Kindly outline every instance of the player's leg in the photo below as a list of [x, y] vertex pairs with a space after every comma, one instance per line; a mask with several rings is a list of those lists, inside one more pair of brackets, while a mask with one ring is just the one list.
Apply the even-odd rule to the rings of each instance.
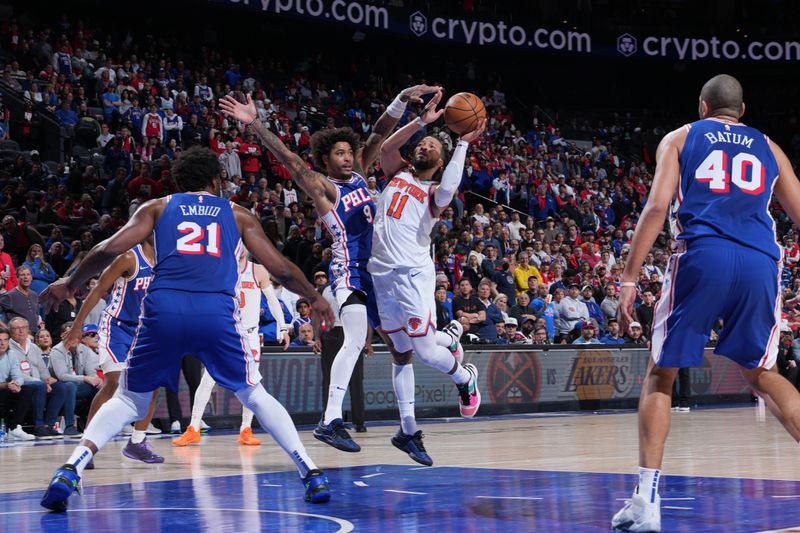
[[794, 385], [778, 373], [775, 367], [771, 369], [757, 368], [752, 369], [742, 368], [740, 370], [750, 386], [760, 395], [765, 398], [766, 403], [775, 417], [779, 420], [795, 441], [800, 442], [800, 395]]
[[343, 423], [342, 406], [353, 369], [364, 348], [368, 329], [366, 298], [364, 293], [347, 289], [339, 289], [336, 296], [340, 303], [340, 317], [344, 335], [344, 340], [333, 361], [326, 409], [321, 422], [314, 431], [315, 438], [343, 451], [350, 452], [360, 452], [360, 446], [352, 440]]
[[253, 411], [263, 429], [269, 433], [284, 450], [297, 467], [306, 489], [305, 499], [316, 504], [329, 500], [330, 494], [327, 479], [308, 456], [290, 416], [284, 407], [263, 388], [257, 362], [250, 349], [246, 336], [235, 319], [238, 302], [234, 298], [220, 297], [218, 302], [212, 307], [206, 320], [198, 320], [198, 323], [216, 323], [218, 328], [193, 329], [192, 343], [197, 347], [196, 352], [211, 375], [219, 385], [235, 392], [237, 397], [244, 406]]
[[181, 447], [200, 442], [200, 423], [204, 412], [216, 382], [207, 370], [205, 370], [195, 393], [190, 424], [184, 433], [172, 441], [173, 445]]
[[[253, 435], [252, 426], [254, 415], [253, 411], [243, 405], [242, 408], [242, 418], [238, 442], [243, 445], [256, 446], [260, 445], [262, 441]], [[247, 334], [247, 338], [251, 352], [257, 364], [260, 364], [261, 348], [261, 342], [259, 332], [256, 330]]]
[[100, 390], [97, 393], [92, 400], [87, 418], [87, 426], [90, 423], [100, 407], [113, 397], [118, 387], [120, 371], [104, 371], [104, 380]]
[[150, 464], [159, 464], [164, 462], [164, 457], [155, 453], [150, 446], [146, 438], [147, 432], [150, 426], [155, 410], [159, 393], [157, 388], [153, 393], [147, 413], [145, 417], [135, 422], [133, 432], [126, 446], [122, 452], [124, 456]]
[[[713, 324], [720, 315], [724, 304], [718, 295], [728, 292], [733, 272], [721, 267], [711, 277], [704, 265], [725, 262], [725, 259], [716, 259], [710, 264], [706, 254], [685, 253], [671, 256], [667, 270], [661, 296], [654, 312], [652, 352], [639, 400], [639, 463], [638, 482], [631, 498], [612, 519], [612, 527], [628, 531], [660, 531], [660, 498], [658, 491], [665, 443], [669, 432], [673, 384], [679, 368], [700, 365], [703, 361], [703, 351]], [[676, 281], [680, 270], [680, 282]]]

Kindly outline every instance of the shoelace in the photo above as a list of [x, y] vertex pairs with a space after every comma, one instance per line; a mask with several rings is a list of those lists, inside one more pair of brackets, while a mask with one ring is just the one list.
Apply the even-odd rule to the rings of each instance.
[[422, 437], [425, 435], [420, 434], [419, 438], [416, 436], [412, 436], [412, 440], [420, 452], [425, 452], [426, 454], [426, 450], [422, 441]]
[[349, 439], [351, 438], [344, 425], [340, 425], [342, 426], [337, 426], [332, 429], [334, 429], [334, 433], [339, 437], [345, 439]]

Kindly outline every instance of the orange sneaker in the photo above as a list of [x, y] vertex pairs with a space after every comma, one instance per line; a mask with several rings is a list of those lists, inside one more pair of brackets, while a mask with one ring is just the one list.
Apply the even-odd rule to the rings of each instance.
[[190, 444], [194, 444], [199, 443], [201, 438], [200, 433], [196, 430], [190, 425], [184, 433], [180, 436], [172, 441], [172, 444], [176, 446], [182, 447], [186, 446]]
[[240, 432], [239, 441], [240, 444], [245, 445], [257, 446], [261, 444], [261, 441], [253, 435], [252, 430], [249, 426]]

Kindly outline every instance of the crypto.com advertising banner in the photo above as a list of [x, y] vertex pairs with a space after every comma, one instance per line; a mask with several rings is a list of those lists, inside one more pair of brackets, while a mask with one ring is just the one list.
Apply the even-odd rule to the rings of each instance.
[[769, 41], [751, 40], [742, 32], [741, 38], [729, 39], [708, 35], [688, 37], [626, 33], [615, 35], [589, 33], [574, 29], [537, 27], [534, 23], [521, 25], [501, 20], [476, 20], [465, 15], [461, 18], [436, 16], [424, 11], [374, 5], [365, 1], [327, 0], [210, 0], [211, 3], [241, 8], [274, 16], [284, 16], [345, 26], [368, 33], [385, 32], [444, 43], [477, 46], [498, 46], [523, 49], [539, 52], [569, 54], [580, 56], [615, 56], [621, 58], [659, 58], [686, 61], [716, 60], [731, 61], [800, 61], [800, 41], [774, 39]]

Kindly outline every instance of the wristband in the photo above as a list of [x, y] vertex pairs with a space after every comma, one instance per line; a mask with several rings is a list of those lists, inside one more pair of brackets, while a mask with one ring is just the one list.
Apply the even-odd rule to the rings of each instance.
[[421, 129], [424, 129], [427, 125], [428, 124], [424, 122], [421, 117], [417, 117], [414, 121]]
[[392, 118], [399, 119], [403, 116], [408, 102], [401, 100], [401, 95], [398, 95], [389, 105], [386, 109], [386, 113], [390, 115]]
[[622, 287], [636, 287], [636, 282], [623, 282], [619, 285]]

